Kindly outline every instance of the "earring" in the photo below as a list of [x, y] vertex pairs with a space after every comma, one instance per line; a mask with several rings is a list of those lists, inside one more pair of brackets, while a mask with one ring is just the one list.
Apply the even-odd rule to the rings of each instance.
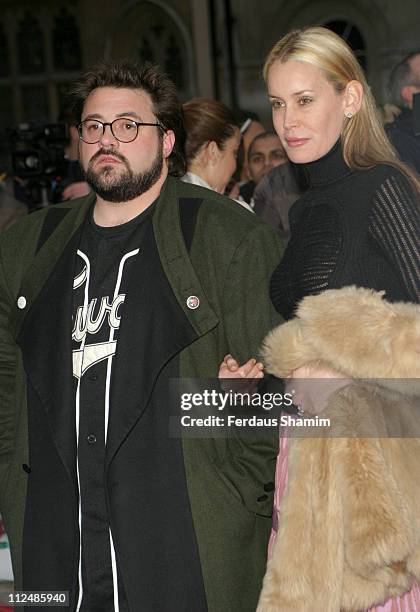
[[353, 113], [349, 111], [347, 111], [346, 113], [345, 111], [345, 116], [349, 119], [351, 119], [353, 115]]

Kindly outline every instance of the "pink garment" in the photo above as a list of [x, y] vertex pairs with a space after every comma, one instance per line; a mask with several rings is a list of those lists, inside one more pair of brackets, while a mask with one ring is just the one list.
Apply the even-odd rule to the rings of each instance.
[[[276, 485], [274, 499], [273, 520], [273, 524], [268, 547], [268, 558], [271, 558], [273, 547], [277, 533], [280, 516], [281, 501], [286, 490], [288, 479], [288, 428], [282, 428], [280, 431], [279, 452], [276, 465]], [[382, 605], [371, 608], [364, 612], [420, 612], [420, 585], [414, 584], [410, 591], [401, 596], [390, 599]]]

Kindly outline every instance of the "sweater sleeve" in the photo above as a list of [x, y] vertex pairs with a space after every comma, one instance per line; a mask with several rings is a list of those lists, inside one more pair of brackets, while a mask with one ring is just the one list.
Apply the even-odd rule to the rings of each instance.
[[412, 301], [416, 303], [420, 303], [420, 208], [419, 197], [410, 186], [407, 180], [401, 175], [394, 174], [382, 182], [374, 195], [369, 228], [370, 234], [401, 276], [403, 282]]

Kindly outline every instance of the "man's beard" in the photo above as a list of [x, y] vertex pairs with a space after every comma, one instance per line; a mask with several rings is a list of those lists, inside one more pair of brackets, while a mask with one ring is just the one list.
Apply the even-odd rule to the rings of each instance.
[[[127, 159], [118, 152], [111, 150], [101, 149], [90, 159], [87, 170], [83, 172], [87, 182], [95, 193], [104, 200], [109, 202], [118, 203], [130, 201], [148, 191], [157, 181], [161, 176], [163, 165], [163, 158], [161, 146], [159, 147], [155, 158], [151, 166], [143, 172], [135, 174], [132, 170]], [[94, 162], [102, 155], [111, 155], [121, 161], [125, 166], [125, 170], [120, 173], [116, 172], [116, 165], [109, 166], [105, 165], [98, 170], [93, 169]], [[111, 176], [115, 171], [115, 177]]]

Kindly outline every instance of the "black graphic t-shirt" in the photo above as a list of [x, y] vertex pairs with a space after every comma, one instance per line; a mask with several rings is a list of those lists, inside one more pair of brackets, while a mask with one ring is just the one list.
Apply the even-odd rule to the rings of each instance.
[[128, 610], [122, 582], [119, 575], [110, 529], [104, 482], [104, 465], [108, 424], [113, 361], [117, 350], [120, 325], [124, 314], [124, 303], [133, 267], [142, 266], [142, 259], [148, 255], [142, 251], [143, 237], [152, 218], [154, 205], [137, 217], [124, 225], [112, 227], [98, 227], [91, 218], [86, 222], [77, 254], [76, 271], [73, 287], [73, 373], [75, 388], [76, 428], [78, 439], [78, 474], [80, 495], [81, 559], [79, 582], [81, 605], [80, 610], [92, 612], [114, 612], [114, 597], [118, 596], [120, 612]]

